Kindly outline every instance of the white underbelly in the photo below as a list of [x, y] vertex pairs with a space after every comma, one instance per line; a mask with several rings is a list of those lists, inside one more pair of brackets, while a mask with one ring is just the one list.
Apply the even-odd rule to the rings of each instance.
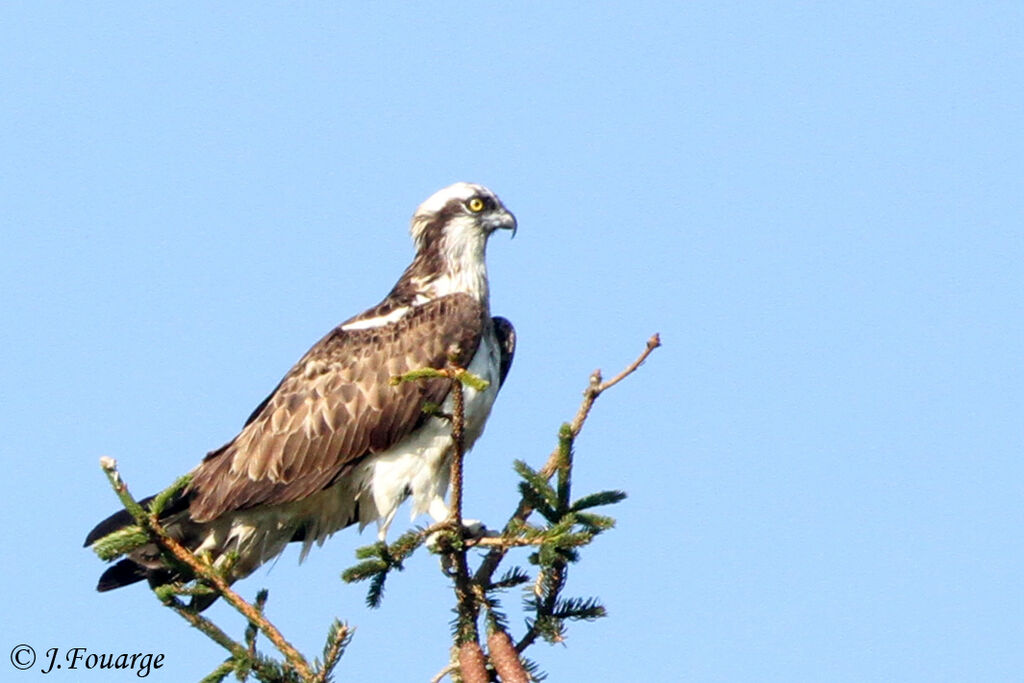
[[[426, 512], [434, 498], [444, 496], [449, 483], [450, 457], [452, 451], [451, 428], [449, 421], [431, 416], [420, 429], [386, 451], [366, 459], [357, 469], [353, 480], [359, 487], [360, 495], [368, 496], [372, 504], [360, 504], [360, 526], [379, 520], [389, 522], [406, 496], [411, 499], [411, 518]], [[467, 369], [471, 373], [486, 380], [489, 386], [480, 391], [464, 385], [464, 442], [466, 450], [470, 449], [481, 434], [499, 388], [497, 343], [491, 334], [484, 337], [478, 350]], [[450, 415], [454, 409], [452, 396], [448, 395], [441, 410]]]

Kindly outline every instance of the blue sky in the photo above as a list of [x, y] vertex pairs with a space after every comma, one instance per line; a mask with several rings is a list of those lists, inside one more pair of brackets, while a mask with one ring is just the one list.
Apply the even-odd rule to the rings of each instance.
[[[517, 237], [491, 241], [492, 309], [516, 323], [520, 342], [515, 367], [468, 465], [467, 514], [498, 525], [516, 502], [513, 458], [541, 464], [593, 368], [618, 371], [656, 330], [665, 342], [641, 372], [601, 398], [578, 444], [577, 490], [626, 489], [617, 530], [598, 540], [571, 574], [569, 593], [601, 596], [611, 617], [571, 628], [567, 647], [536, 646], [530, 653], [555, 680], [635, 680], [641, 670], [692, 681], [1018, 680], [1024, 665], [1022, 377], [1024, 238], [1024, 11], [1018, 3], [683, 3], [463, 5], [320, 3], [107, 3], [100, 7], [35, 1], [0, 8], [0, 271], [3, 482], [5, 615], [0, 645], [165, 653], [165, 666], [148, 680], [197, 680], [223, 659], [220, 651], [138, 587], [101, 595], [92, 590], [103, 565], [79, 545], [88, 529], [116, 506], [96, 461], [113, 455], [138, 495], [158, 490], [226, 440], [296, 359], [331, 326], [381, 299], [411, 257], [407, 220], [420, 200], [454, 180], [490, 185], [520, 219]], [[367, 611], [362, 586], [344, 586], [337, 577], [371, 536], [348, 530], [298, 564], [295, 550], [239, 585], [244, 594], [270, 588], [270, 615], [302, 651], [315, 652], [335, 615], [359, 627], [337, 677], [428, 680], [447, 660], [450, 595], [432, 557], [420, 557], [390, 583], [383, 609]], [[236, 634], [244, 625], [219, 604], [209, 614]]]

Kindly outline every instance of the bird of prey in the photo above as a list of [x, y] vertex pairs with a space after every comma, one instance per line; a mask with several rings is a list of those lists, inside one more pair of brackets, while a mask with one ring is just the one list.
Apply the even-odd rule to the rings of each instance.
[[[467, 450], [477, 440], [511, 364], [515, 347], [514, 327], [504, 318], [491, 317], [485, 255], [486, 241], [496, 230], [516, 231], [517, 221], [492, 191], [478, 184], [457, 183], [435, 193], [417, 208], [410, 223], [416, 256], [381, 303], [335, 327], [303, 356], [250, 416], [236, 438], [208, 454], [192, 472], [191, 483], [162, 512], [164, 529], [192, 551], [209, 554], [221, 566], [228, 566], [226, 579], [238, 581], [281, 552], [289, 542], [303, 542], [301, 558], [340, 528], [377, 522], [379, 540], [383, 540], [401, 502], [411, 498], [412, 517], [426, 512], [437, 522], [449, 517], [445, 497], [452, 453], [451, 426], [443, 415], [452, 411], [449, 381], [440, 378], [391, 386], [391, 378], [419, 368], [444, 368], [450, 359], [489, 383], [481, 390], [465, 386], [464, 441]], [[157, 547], [148, 544], [104, 571], [96, 588], [103, 592], [146, 579], [155, 586], [180, 578], [162, 562]], [[86, 546], [134, 521], [124, 509], [103, 520], [87, 535]]]

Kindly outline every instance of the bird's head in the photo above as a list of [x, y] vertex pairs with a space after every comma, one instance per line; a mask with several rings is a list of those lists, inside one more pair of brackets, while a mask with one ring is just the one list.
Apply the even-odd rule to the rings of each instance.
[[511, 230], [514, 237], [517, 226], [516, 218], [504, 206], [495, 193], [483, 185], [461, 182], [449, 186], [435, 193], [419, 206], [412, 218], [411, 233], [416, 246], [417, 256], [409, 273], [415, 276], [420, 291], [429, 287], [432, 297], [455, 291], [466, 291], [486, 301], [487, 293], [486, 270], [484, 261], [487, 238], [498, 230]]
[[511, 230], [514, 237], [517, 225], [514, 215], [506, 209], [495, 193], [486, 187], [478, 184], [459, 182], [436, 192], [419, 206], [413, 216], [411, 231], [418, 250], [422, 249], [428, 241], [441, 240], [448, 242], [484, 242], [489, 235], [500, 229]]

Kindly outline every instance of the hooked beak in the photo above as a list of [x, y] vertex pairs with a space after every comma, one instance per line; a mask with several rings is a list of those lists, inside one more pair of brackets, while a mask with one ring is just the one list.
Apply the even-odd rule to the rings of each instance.
[[514, 238], [517, 231], [517, 221], [514, 215], [502, 207], [500, 211], [495, 213], [488, 221], [488, 228], [493, 232], [500, 229], [513, 231], [511, 237]]

